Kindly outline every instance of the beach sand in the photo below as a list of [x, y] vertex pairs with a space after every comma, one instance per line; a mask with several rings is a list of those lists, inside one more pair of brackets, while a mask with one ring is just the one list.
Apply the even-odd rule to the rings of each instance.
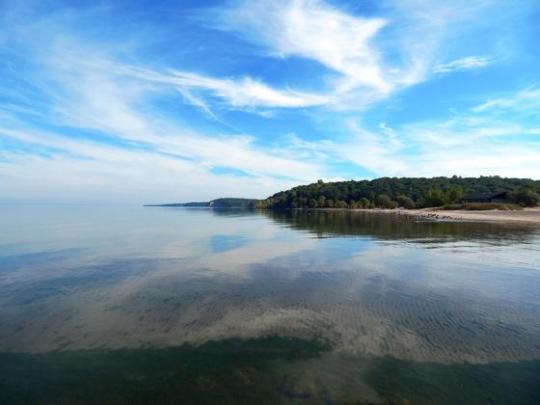
[[405, 209], [389, 210], [382, 209], [376, 211], [395, 213], [421, 218], [440, 220], [480, 222], [491, 222], [515, 224], [519, 223], [540, 225], [540, 208], [526, 208], [522, 210], [487, 210], [483, 211], [459, 210], [416, 209], [406, 210]]

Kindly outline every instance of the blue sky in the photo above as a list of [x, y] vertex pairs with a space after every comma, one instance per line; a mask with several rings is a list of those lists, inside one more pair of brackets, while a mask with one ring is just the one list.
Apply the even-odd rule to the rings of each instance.
[[537, 0], [504, 1], [468, 0], [442, 1], [416, 0], [320, 1], [316, 0], [224, 1], [0, 1], [0, 202], [161, 202], [209, 199], [224, 196], [262, 197], [293, 186], [314, 181], [373, 178], [383, 176], [495, 175], [540, 178], [540, 4]]

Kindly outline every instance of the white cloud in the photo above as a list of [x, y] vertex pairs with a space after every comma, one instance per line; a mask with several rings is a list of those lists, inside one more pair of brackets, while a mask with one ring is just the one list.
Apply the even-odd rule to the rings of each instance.
[[187, 72], [173, 71], [173, 77], [163, 78], [163, 81], [167, 81], [182, 88], [209, 90], [212, 94], [225, 100], [234, 107], [277, 107], [294, 108], [321, 105], [327, 102], [327, 97], [318, 95], [305, 93], [288, 89], [286, 90], [276, 90], [261, 82], [248, 77], [237, 80], [227, 79], [218, 79]]
[[536, 113], [540, 110], [540, 88], [536, 87], [530, 87], [513, 94], [503, 97], [491, 99], [474, 108], [473, 111], [477, 112], [494, 111], [500, 111], [505, 112], [518, 110], [521, 111], [532, 111]]
[[392, 86], [385, 78], [380, 64], [378, 52], [370, 42], [387, 22], [381, 18], [364, 18], [351, 16], [320, 1], [312, 0], [300, 0], [284, 1], [265, 1], [236, 3], [233, 7], [215, 13], [219, 22], [212, 21], [219, 28], [239, 32], [247, 39], [264, 45], [272, 56], [279, 57], [296, 56], [315, 60], [330, 69], [343, 75], [338, 85], [344, 91], [350, 87], [360, 85], [382, 92], [388, 92]]
[[453, 72], [458, 71], [471, 70], [476, 69], [483, 68], [493, 63], [494, 59], [483, 56], [468, 56], [462, 58], [451, 61], [447, 63], [441, 64], [434, 66], [433, 71], [439, 74], [444, 74]]
[[129, 78], [156, 85], [176, 87], [188, 101], [202, 109], [207, 113], [211, 113], [209, 103], [205, 102], [199, 97], [194, 96], [193, 92], [198, 92], [203, 96], [210, 96], [222, 99], [229, 105], [235, 108], [253, 107], [280, 108], [298, 108], [322, 105], [329, 102], [329, 96], [298, 91], [291, 89], [276, 89], [259, 80], [254, 79], [248, 76], [243, 76], [232, 78], [217, 78], [190, 72], [171, 69], [159, 71], [132, 65], [120, 64], [107, 59], [86, 60], [81, 61], [75, 58], [71, 61], [70, 66], [76, 65], [82, 68], [118, 76], [118, 78]]
[[361, 17], [350, 14], [317, 0], [297, 0], [289, 1], [281, 1], [235, 2], [231, 7], [211, 13], [208, 24], [216, 28], [238, 33], [246, 40], [262, 46], [268, 56], [276, 58], [302, 58], [316, 61], [326, 69], [326, 73], [320, 73], [318, 93], [311, 105], [321, 105], [341, 109], [360, 109], [389, 95], [400, 87], [411, 85], [423, 80], [422, 62], [407, 56], [402, 58], [403, 63], [399, 66], [389, 64], [376, 42], [378, 36], [388, 23], [387, 19], [378, 17]]

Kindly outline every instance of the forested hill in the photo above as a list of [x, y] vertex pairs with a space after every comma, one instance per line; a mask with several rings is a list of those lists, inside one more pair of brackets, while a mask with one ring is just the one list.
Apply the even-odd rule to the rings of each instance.
[[531, 179], [503, 178], [496, 176], [469, 178], [453, 176], [454, 177], [414, 178], [380, 178], [372, 180], [333, 182], [326, 183], [320, 180], [316, 183], [295, 187], [289, 190], [280, 192], [260, 202], [258, 206], [262, 208], [368, 208], [376, 207], [391, 208], [399, 206], [414, 208], [441, 206], [447, 204], [459, 203], [464, 195], [474, 193], [481, 194], [501, 192], [506, 191], [518, 204], [521, 198], [525, 201], [533, 201], [521, 205], [533, 205], [540, 191], [540, 181]]

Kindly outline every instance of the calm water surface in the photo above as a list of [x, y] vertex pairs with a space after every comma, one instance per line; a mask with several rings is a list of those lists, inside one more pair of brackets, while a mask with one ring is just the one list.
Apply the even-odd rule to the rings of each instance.
[[434, 223], [384, 214], [350, 212], [266, 213], [164, 208], [69, 206], [2, 206], [0, 214], [0, 403], [428, 403], [540, 403], [540, 228], [467, 223]]

